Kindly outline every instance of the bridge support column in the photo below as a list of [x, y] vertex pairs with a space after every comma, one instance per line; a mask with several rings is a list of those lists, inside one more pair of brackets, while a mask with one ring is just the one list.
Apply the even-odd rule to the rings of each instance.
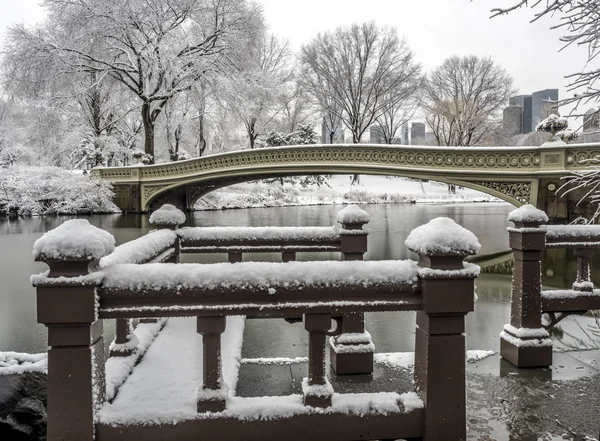
[[115, 194], [114, 202], [123, 212], [138, 213], [142, 212], [141, 202], [141, 187], [139, 183], [132, 184], [113, 184], [113, 190]]

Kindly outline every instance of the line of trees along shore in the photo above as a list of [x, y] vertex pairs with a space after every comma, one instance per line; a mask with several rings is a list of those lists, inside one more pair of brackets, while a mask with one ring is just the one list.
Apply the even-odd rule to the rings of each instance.
[[[429, 73], [424, 73], [416, 55], [396, 28], [379, 26], [373, 22], [357, 23], [318, 34], [295, 53], [289, 42], [271, 33], [259, 4], [244, 0], [42, 0], [47, 13], [45, 20], [33, 27], [14, 25], [9, 28], [2, 49], [0, 109], [0, 167], [19, 163], [77, 168], [172, 161], [230, 150], [261, 147], [272, 133], [290, 134], [310, 124], [319, 132], [324, 128], [324, 142], [334, 143], [346, 129], [354, 143], [362, 142], [369, 128], [376, 127], [383, 143], [396, 143], [400, 137], [403, 125], [417, 115], [427, 123], [438, 145], [490, 145], [502, 141], [498, 120], [502, 107], [516, 90], [510, 74], [488, 56], [450, 56]], [[591, 73], [580, 73], [575, 80], [580, 87]], [[511, 9], [502, 9], [493, 14], [509, 13]]]

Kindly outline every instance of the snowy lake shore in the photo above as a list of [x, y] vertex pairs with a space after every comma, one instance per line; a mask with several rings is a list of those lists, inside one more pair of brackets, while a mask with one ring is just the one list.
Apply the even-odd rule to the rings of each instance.
[[198, 210], [213, 210], [307, 205], [362, 204], [399, 204], [422, 203], [434, 204], [445, 203], [502, 202], [500, 199], [471, 189], [456, 187], [455, 193], [449, 193], [447, 184], [431, 181], [424, 182], [419, 180], [384, 176], [361, 175], [359, 184], [351, 185], [351, 175], [336, 175], [328, 179], [326, 184], [319, 186], [313, 185], [306, 187], [293, 183], [282, 182], [275, 180], [271, 183], [255, 182], [233, 185], [216, 190], [199, 199], [194, 208]]

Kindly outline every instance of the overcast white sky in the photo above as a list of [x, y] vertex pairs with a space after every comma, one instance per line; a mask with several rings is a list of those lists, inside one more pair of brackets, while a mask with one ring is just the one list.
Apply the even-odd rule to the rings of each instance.
[[[559, 88], [561, 99], [567, 96], [565, 75], [581, 70], [584, 66], [586, 52], [581, 48], [570, 48], [559, 55], [561, 30], [549, 30], [550, 26], [558, 21], [554, 19], [546, 19], [530, 24], [533, 13], [530, 9], [517, 10], [507, 16], [489, 19], [492, 7], [512, 5], [516, 0], [304, 0], [297, 1], [280, 0], [257, 0], [265, 6], [264, 12], [273, 32], [290, 40], [294, 48], [298, 48], [318, 33], [355, 22], [374, 20], [379, 24], [395, 26], [406, 39], [426, 71], [441, 63], [444, 58], [453, 54], [476, 54], [482, 56], [490, 55], [512, 75], [521, 94], [548, 88]], [[44, 17], [44, 12], [36, 0], [0, 0], [0, 37], [9, 24], [19, 22], [33, 24]]]

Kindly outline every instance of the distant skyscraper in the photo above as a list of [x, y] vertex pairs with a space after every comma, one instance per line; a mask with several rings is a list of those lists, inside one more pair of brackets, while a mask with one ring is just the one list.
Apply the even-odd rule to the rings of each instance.
[[558, 89], [547, 89], [535, 92], [531, 95], [532, 97], [532, 126], [534, 130], [537, 125], [544, 119], [543, 112], [544, 114], [544, 106], [549, 104], [547, 102], [554, 102], [558, 101]]
[[406, 122], [402, 124], [401, 131], [402, 135], [401, 136], [401, 144], [408, 145], [409, 145], [409, 127], [408, 122]]
[[504, 135], [511, 137], [523, 133], [523, 107], [519, 105], [510, 105], [504, 109], [503, 114], [503, 125]]
[[370, 126], [369, 131], [370, 137], [369, 139], [370, 143], [377, 144], [381, 144], [385, 143], [383, 133], [381, 126], [380, 126], [372, 125], [374, 126]]
[[411, 144], [419, 144], [417, 143], [423, 144], [425, 140], [425, 124], [423, 123], [417, 122], [413, 122], [411, 128]]
[[533, 131], [532, 122], [532, 95], [519, 95], [509, 98], [509, 106], [521, 106], [523, 109], [522, 113], [521, 132], [519, 133], [528, 133]]
[[[558, 89], [546, 89], [532, 93], [531, 95], [518, 95], [509, 98], [509, 107], [518, 106], [522, 107], [521, 128], [521, 133], [529, 133], [535, 131], [537, 124], [551, 113], [557, 113], [557, 109], [553, 102], [558, 101]], [[517, 111], [512, 108], [509, 119], [514, 117], [514, 115]], [[509, 130], [508, 134], [512, 137], [513, 131]], [[503, 116], [507, 116], [505, 111]], [[506, 123], [504, 125], [506, 131]]]
[[595, 131], [600, 130], [600, 110], [594, 109], [592, 108], [585, 112], [583, 119], [583, 130], [584, 132], [588, 131], [595, 130]]

